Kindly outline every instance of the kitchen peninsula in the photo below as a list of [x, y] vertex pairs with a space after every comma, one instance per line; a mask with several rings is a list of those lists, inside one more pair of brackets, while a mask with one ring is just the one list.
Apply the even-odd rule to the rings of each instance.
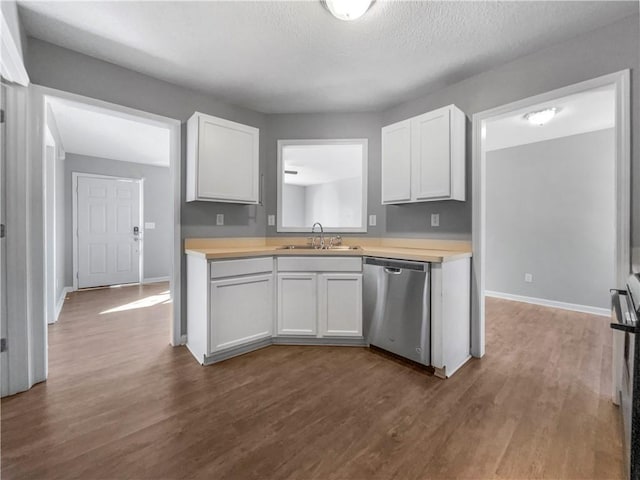
[[451, 375], [469, 359], [470, 329], [470, 267], [471, 247], [469, 242], [448, 240], [353, 237], [345, 237], [342, 247], [334, 249], [306, 249], [306, 237], [198, 238], [184, 240], [187, 257], [187, 347], [203, 366], [273, 344], [367, 346], [366, 325], [363, 326], [362, 303], [362, 258], [369, 257], [423, 262], [430, 263], [430, 312], [431, 364], [437, 376], [445, 378]]

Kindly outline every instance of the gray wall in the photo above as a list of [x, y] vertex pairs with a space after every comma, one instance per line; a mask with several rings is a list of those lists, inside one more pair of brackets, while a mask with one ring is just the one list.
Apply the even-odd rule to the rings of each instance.
[[306, 225], [313, 225], [317, 220], [324, 226], [353, 226], [357, 227], [361, 225], [362, 213], [361, 203], [362, 201], [361, 178], [351, 178], [307, 186], [306, 188], [305, 211]]
[[[385, 229], [385, 210], [381, 203], [380, 179], [381, 165], [380, 155], [381, 151], [381, 115], [377, 113], [330, 113], [326, 114], [290, 114], [268, 115], [267, 120], [267, 128], [266, 175], [265, 179], [266, 191], [266, 202], [268, 214], [277, 214], [277, 139], [347, 139], [364, 138], [368, 139], [368, 214], [377, 214], [377, 226], [368, 228], [368, 234], [376, 236], [384, 235]], [[266, 231], [268, 236], [277, 236], [276, 226], [267, 226]], [[285, 236], [292, 233], [284, 233]]]
[[306, 186], [288, 184], [284, 183], [282, 190], [283, 202], [282, 208], [283, 226], [292, 226], [305, 225], [306, 199]]
[[[608, 129], [487, 152], [486, 189], [487, 193], [486, 290], [608, 309], [610, 301], [608, 291], [615, 282], [614, 270], [615, 222], [614, 186], [615, 158], [614, 129]], [[524, 283], [524, 273], [533, 274], [533, 283]]]
[[[166, 167], [161, 167], [67, 153], [64, 163], [65, 179], [65, 201], [64, 212], [66, 220], [68, 238], [72, 238], [72, 172], [76, 172], [144, 179], [143, 209], [145, 222], [155, 222], [156, 229], [144, 231], [144, 278], [166, 277], [170, 275], [172, 225], [172, 199], [167, 193], [170, 189], [170, 170]], [[72, 273], [73, 269], [72, 256], [72, 242], [66, 242], [67, 250], [65, 256], [67, 268], [65, 278], [67, 287], [72, 285]]]
[[[640, 29], [638, 16], [632, 16], [610, 25], [523, 57], [430, 94], [387, 110], [382, 114], [382, 124], [386, 125], [453, 103], [463, 110], [469, 119], [476, 113], [511, 102], [606, 74], [631, 68], [632, 126], [632, 162], [632, 245], [640, 248], [640, 135], [635, 134], [640, 124], [640, 48], [639, 41]], [[397, 207], [388, 207], [388, 232], [419, 232], [430, 236], [435, 233], [456, 234], [463, 232], [470, 237], [471, 231], [471, 203], [469, 194], [471, 178], [471, 137], [468, 131], [467, 140], [467, 202], [437, 202]], [[441, 227], [433, 228], [426, 226], [430, 212], [439, 212]]]

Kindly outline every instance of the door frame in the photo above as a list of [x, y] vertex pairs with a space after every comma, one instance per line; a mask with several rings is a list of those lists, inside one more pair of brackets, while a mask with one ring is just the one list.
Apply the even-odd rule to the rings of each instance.
[[486, 153], [484, 149], [484, 124], [487, 120], [508, 114], [515, 110], [525, 109], [544, 102], [549, 102], [570, 95], [600, 87], [614, 85], [615, 91], [615, 194], [616, 216], [615, 273], [617, 288], [623, 288], [631, 266], [631, 249], [630, 245], [631, 209], [630, 142], [631, 138], [630, 123], [631, 108], [630, 97], [630, 71], [627, 69], [577, 83], [480, 112], [473, 115], [472, 150], [473, 177], [472, 184], [472, 241], [473, 245], [472, 306], [472, 327], [471, 350], [474, 357], [482, 357], [485, 352], [485, 286], [486, 264]]
[[139, 228], [142, 234], [139, 238], [140, 248], [138, 266], [139, 270], [138, 283], [142, 285], [144, 277], [144, 215], [144, 177], [137, 178], [135, 177], [127, 177], [104, 175], [74, 171], [72, 174], [72, 243], [73, 275], [73, 291], [79, 290], [78, 281], [79, 270], [78, 251], [78, 179], [82, 177], [132, 181], [139, 184]]
[[67, 101], [109, 110], [114, 114], [129, 118], [133, 116], [142, 121], [169, 129], [170, 138], [170, 167], [173, 216], [172, 253], [170, 287], [173, 305], [171, 329], [169, 343], [174, 346], [183, 345], [187, 339], [181, 333], [182, 305], [181, 271], [183, 256], [180, 219], [181, 207], [181, 121], [176, 119], [52, 88], [32, 84], [27, 88], [16, 89], [16, 100], [8, 99], [8, 103], [21, 105], [9, 113], [17, 118], [8, 126], [17, 141], [6, 146], [12, 149], [10, 178], [15, 178], [7, 187], [8, 217], [14, 227], [7, 233], [13, 244], [8, 272], [13, 272], [16, 281], [7, 286], [16, 296], [8, 305], [11, 311], [9, 317], [10, 352], [17, 358], [12, 364], [10, 394], [26, 390], [35, 384], [46, 380], [48, 372], [47, 337], [47, 327], [44, 306], [44, 240], [43, 189], [44, 133], [47, 104], [52, 97]]

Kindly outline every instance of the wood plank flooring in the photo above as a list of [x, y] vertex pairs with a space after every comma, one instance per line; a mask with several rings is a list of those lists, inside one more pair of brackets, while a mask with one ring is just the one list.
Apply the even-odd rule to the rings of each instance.
[[[184, 347], [169, 347], [169, 305], [161, 302], [167, 285], [138, 286], [70, 294], [58, 324], [49, 327], [50, 379], [30, 391], [2, 400], [1, 477], [9, 479], [133, 478], [282, 479], [570, 478], [624, 478], [621, 431], [617, 408], [611, 402], [611, 335], [606, 318], [493, 299], [487, 303], [487, 356], [470, 362], [452, 378], [444, 381], [364, 348], [344, 347], [273, 346], [209, 367], [200, 367]], [[142, 299], [148, 307], [100, 313]]]

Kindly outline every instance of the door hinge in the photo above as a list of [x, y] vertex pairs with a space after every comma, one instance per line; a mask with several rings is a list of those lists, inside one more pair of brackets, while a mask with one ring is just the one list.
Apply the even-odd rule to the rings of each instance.
[[4, 123], [5, 121], [5, 111], [4, 109], [0, 109], [0, 123]]
[[5, 338], [1, 338], [0, 341], [0, 352], [4, 352], [7, 351], [7, 339]]
[[6, 234], [6, 229], [5, 224], [0, 224], [0, 238], [4, 238]]

